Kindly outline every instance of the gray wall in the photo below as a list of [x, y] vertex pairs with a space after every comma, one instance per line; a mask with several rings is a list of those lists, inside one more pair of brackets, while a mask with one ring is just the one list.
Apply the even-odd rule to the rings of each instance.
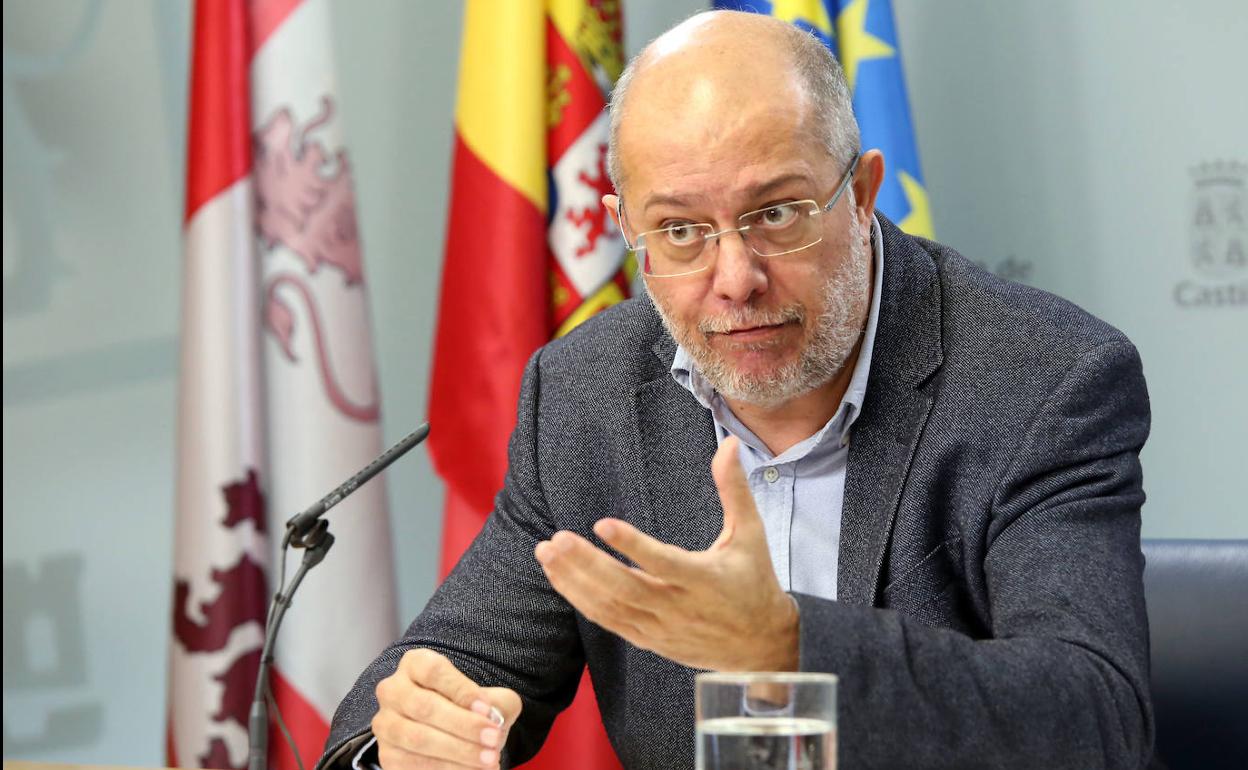
[[[4, 757], [143, 765], [161, 764], [169, 584], [183, 138], [190, 11], [186, 1], [84, 0], [58, 3], [4, 0], [4, 514]], [[1155, 432], [1146, 452], [1145, 536], [1247, 537], [1244, 497], [1248, 307], [1183, 307], [1175, 301], [1176, 288], [1242, 286], [1248, 269], [1213, 271], [1192, 261], [1198, 244], [1212, 236], [1194, 225], [1194, 210], [1211, 192], [1191, 175], [1204, 162], [1248, 160], [1248, 100], [1243, 99], [1248, 12], [1241, 0], [959, 1], [894, 0], [920, 148], [939, 238], [996, 270], [1062, 294], [1123, 328], [1141, 348], [1153, 398]], [[388, 440], [397, 440], [424, 416], [443, 231], [460, 18], [458, 3], [373, 0], [335, 6], [340, 95], [358, 188]], [[404, 620], [418, 612], [434, 586], [442, 492], [424, 454], [405, 459], [389, 476]], [[703, 2], [630, 0], [625, 9], [631, 51]]]

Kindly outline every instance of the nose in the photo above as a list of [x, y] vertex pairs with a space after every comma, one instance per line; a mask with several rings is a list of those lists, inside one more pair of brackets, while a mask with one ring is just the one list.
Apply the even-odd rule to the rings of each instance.
[[756, 296], [766, 292], [768, 281], [764, 258], [758, 256], [746, 243], [741, 232], [727, 232], [714, 239], [714, 243], [707, 244], [708, 248], [718, 249], [712, 268], [714, 272], [713, 289], [718, 297], [733, 304], [745, 304]]

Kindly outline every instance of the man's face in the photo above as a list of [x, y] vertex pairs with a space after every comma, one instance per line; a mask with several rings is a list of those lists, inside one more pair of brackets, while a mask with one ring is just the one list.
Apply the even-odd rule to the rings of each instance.
[[[823, 240], [807, 249], [780, 257], [758, 257], [736, 233], [723, 236], [705, 245], [713, 253], [709, 269], [687, 276], [646, 279], [646, 286], [669, 332], [689, 353], [704, 376], [727, 398], [770, 408], [824, 385], [836, 376], [854, 349], [865, 323], [870, 287], [870, 256], [863, 224], [848, 194], [828, 212], [817, 215]], [[619, 152], [624, 174], [625, 214], [629, 236], [681, 222], [710, 223], [717, 229], [736, 227], [739, 214], [785, 201], [814, 199], [822, 206], [831, 196], [846, 169], [835, 164], [816, 135], [805, 128], [802, 101], [783, 100], [778, 104], [742, 102], [726, 113], [721, 107], [732, 94], [714, 93], [715, 85], [705, 83], [700, 104], [697, 85], [679, 110], [653, 112], [621, 126]]]

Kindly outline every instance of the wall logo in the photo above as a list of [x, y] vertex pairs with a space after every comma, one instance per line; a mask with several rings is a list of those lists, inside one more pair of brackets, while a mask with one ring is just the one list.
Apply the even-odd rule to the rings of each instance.
[[4, 688], [3, 751], [5, 756], [35, 755], [85, 747], [98, 751], [105, 721], [105, 710], [99, 699], [99, 688], [91, 688], [83, 611], [85, 554], [72, 552], [48, 555], [37, 562], [24, 557], [5, 559], [3, 566], [3, 644]]
[[1175, 284], [1174, 300], [1179, 307], [1196, 308], [1248, 307], [1248, 163], [1220, 161], [1200, 164], [1192, 169], [1193, 184], [1189, 214], [1189, 255], [1192, 277]]

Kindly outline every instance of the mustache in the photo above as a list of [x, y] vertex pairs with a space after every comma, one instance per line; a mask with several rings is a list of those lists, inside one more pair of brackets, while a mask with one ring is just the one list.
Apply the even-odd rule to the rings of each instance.
[[754, 308], [738, 308], [717, 316], [703, 319], [698, 324], [698, 330], [704, 334], [732, 332], [739, 329], [795, 323], [802, 324], [806, 318], [805, 308], [800, 305], [791, 305], [769, 310]]

